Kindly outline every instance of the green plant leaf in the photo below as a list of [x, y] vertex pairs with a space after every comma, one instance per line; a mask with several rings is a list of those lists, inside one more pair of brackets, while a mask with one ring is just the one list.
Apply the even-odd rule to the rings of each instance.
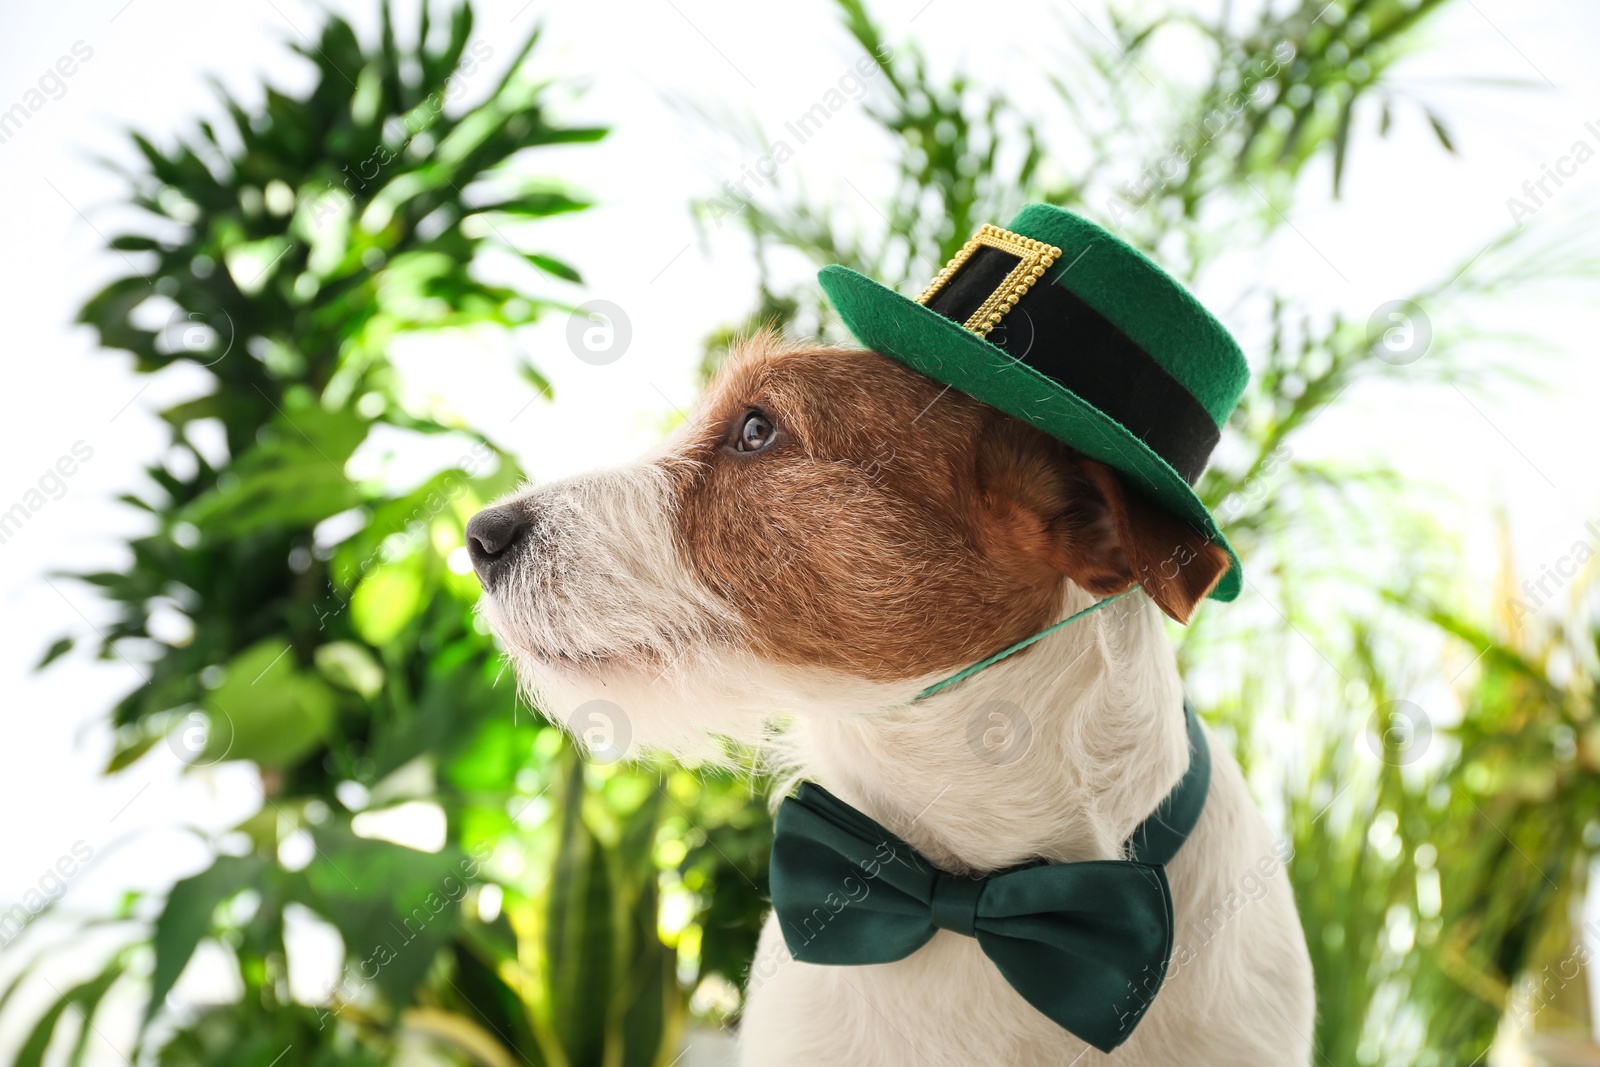
[[55, 1000], [40, 1018], [17, 1053], [13, 1067], [40, 1067], [53, 1037], [58, 1023], [68, 1008], [74, 1008], [81, 1020], [81, 1029], [68, 1061], [75, 1066], [81, 1063], [88, 1037], [93, 1033], [92, 1024], [93, 1017], [102, 999], [123, 973], [123, 964], [119, 957], [96, 976], [70, 989]]
[[382, 690], [385, 675], [384, 670], [364, 647], [354, 642], [337, 641], [319, 646], [313, 655], [317, 668], [329, 682], [371, 699]]
[[231, 539], [269, 528], [297, 528], [309, 526], [362, 503], [362, 494], [338, 466], [314, 449], [288, 445], [275, 450], [272, 464], [240, 475], [201, 496], [181, 512], [178, 518], [219, 539]]
[[559, 260], [547, 255], [535, 253], [528, 253], [526, 258], [535, 266], [541, 270], [558, 278], [575, 283], [582, 284], [582, 277], [576, 269]]
[[75, 639], [70, 636], [63, 636], [52, 643], [36, 664], [34, 670], [42, 670], [58, 659], [72, 650], [75, 645]]
[[545, 917], [547, 969], [546, 987], [553, 1030], [570, 1063], [604, 1063], [611, 1040], [608, 1024], [620, 936], [626, 936], [615, 924], [616, 901], [605, 851], [582, 816], [583, 777], [581, 762], [569, 752], [561, 811], [561, 826]]
[[160, 738], [152, 734], [147, 734], [137, 738], [132, 744], [120, 745], [113, 751], [102, 773], [106, 775], [114, 774], [133, 764], [151, 749]]
[[351, 598], [351, 617], [356, 630], [367, 643], [376, 647], [383, 647], [395, 641], [426, 605], [425, 575], [420, 555], [414, 554], [379, 567], [358, 585]]
[[1455, 154], [1457, 150], [1452, 136], [1444, 121], [1434, 112], [1429, 109], [1426, 114], [1431, 127], [1440, 144], [1450, 153]]
[[223, 683], [204, 697], [204, 707], [212, 721], [202, 759], [207, 763], [225, 759], [252, 760], [266, 767], [290, 766], [315, 748], [332, 728], [337, 701], [335, 694], [318, 676], [300, 670], [287, 642], [269, 638], [250, 647], [228, 663]]
[[256, 857], [218, 856], [207, 870], [177, 882], [168, 896], [154, 931], [155, 964], [151, 977], [151, 989], [142, 1024], [147, 1026], [159, 1010], [199, 944], [211, 929], [212, 918], [217, 906], [257, 881], [263, 870], [263, 863]]
[[479, 864], [452, 846], [432, 855], [388, 842], [359, 838], [346, 828], [331, 825], [314, 830], [317, 852], [310, 864], [289, 882], [291, 896], [320, 914], [338, 928], [346, 947], [346, 981], [356, 987], [371, 983], [397, 1008], [411, 1004], [414, 990], [443, 946], [450, 942], [460, 920], [460, 901], [479, 873]]

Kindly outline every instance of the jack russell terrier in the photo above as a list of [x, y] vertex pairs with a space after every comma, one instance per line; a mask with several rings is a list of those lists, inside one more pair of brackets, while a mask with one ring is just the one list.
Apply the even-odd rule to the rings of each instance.
[[722, 738], [768, 747], [802, 785], [779, 809], [769, 916], [753, 963], [738, 1036], [746, 1067], [837, 1065], [1309, 1064], [1314, 1007], [1310, 963], [1284, 864], [1290, 858], [1254, 805], [1237, 764], [1188, 710], [1162, 616], [1186, 623], [1203, 598], [1233, 599], [1239, 563], [1191, 489], [1248, 374], [1223, 328], [1149, 260], [1094, 225], [1053, 207], [1030, 206], [1005, 230], [986, 226], [915, 302], [838, 267], [821, 280], [865, 351], [756, 338], [736, 348], [689, 418], [659, 450], [629, 465], [520, 491], [475, 516], [466, 543], [485, 592], [482, 607], [538, 708], [567, 725], [598, 705], [622, 710], [637, 749], [714, 757]]

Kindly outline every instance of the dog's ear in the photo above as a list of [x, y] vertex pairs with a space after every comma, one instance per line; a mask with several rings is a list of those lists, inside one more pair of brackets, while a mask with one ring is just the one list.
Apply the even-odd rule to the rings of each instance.
[[1018, 420], [1000, 416], [986, 428], [978, 453], [978, 478], [987, 519], [999, 527], [1003, 541], [1010, 549], [1042, 562], [1097, 596], [1109, 596], [1140, 584], [1166, 615], [1186, 624], [1198, 603], [1213, 589], [1230, 567], [1230, 557], [1201, 531], [1128, 489], [1113, 469], [1081, 455]]

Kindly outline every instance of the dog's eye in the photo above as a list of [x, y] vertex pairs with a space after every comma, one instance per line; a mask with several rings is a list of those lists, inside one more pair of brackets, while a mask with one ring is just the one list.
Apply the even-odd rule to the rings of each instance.
[[753, 410], [745, 414], [741, 423], [734, 447], [741, 452], [756, 452], [766, 447], [773, 441], [775, 434], [774, 427], [770, 419], [761, 411]]

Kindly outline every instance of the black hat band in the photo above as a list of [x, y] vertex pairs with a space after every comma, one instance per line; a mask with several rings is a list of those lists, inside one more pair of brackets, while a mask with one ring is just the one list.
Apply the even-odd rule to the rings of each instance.
[[1058, 281], [1077, 261], [1059, 270], [1049, 271], [1060, 250], [992, 226], [986, 226], [960, 252], [918, 299], [926, 307], [966, 328], [1063, 387], [1131, 432], [1191, 485], [1196, 482], [1221, 434], [1205, 407], [1157, 361], [1106, 318]]

